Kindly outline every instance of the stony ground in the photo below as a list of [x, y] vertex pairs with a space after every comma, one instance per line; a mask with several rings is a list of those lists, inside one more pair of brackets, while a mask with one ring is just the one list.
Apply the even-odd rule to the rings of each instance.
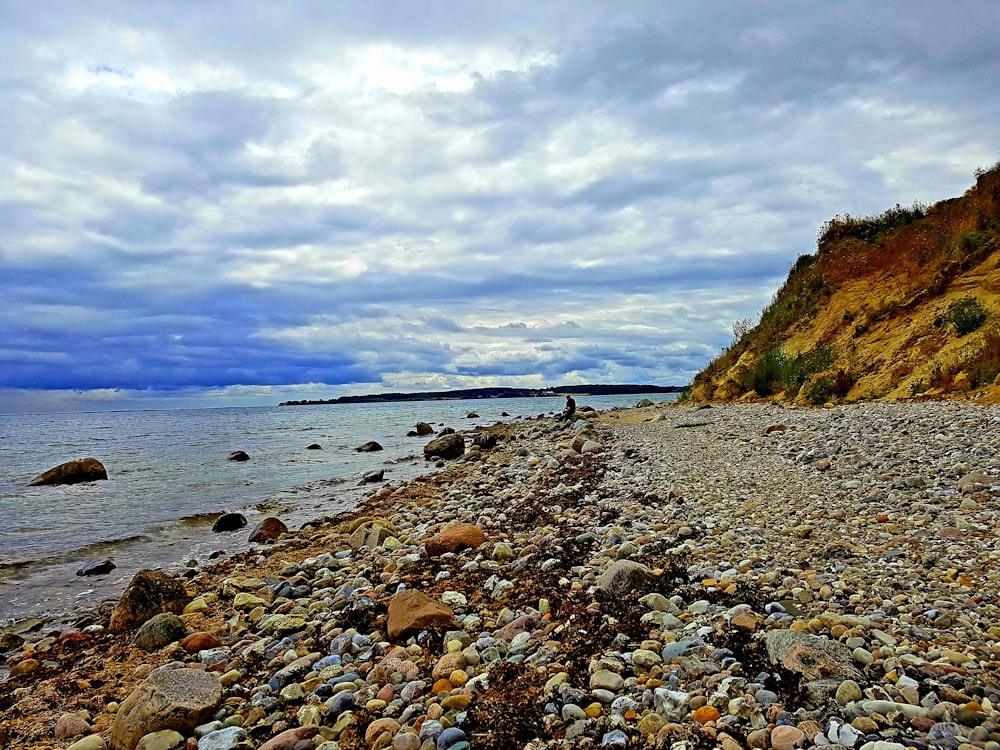
[[[764, 405], [652, 407], [610, 412], [564, 428], [544, 419], [496, 427], [497, 447], [458, 459], [441, 472], [376, 492], [351, 514], [321, 520], [267, 547], [190, 574], [185, 583], [193, 599], [178, 631], [159, 641], [106, 632], [108, 607], [70, 626], [54, 622], [0, 641], [12, 676], [0, 684], [0, 748], [151, 748], [250, 749], [422, 748], [663, 747], [671, 750], [810, 747], [1000, 749], [1000, 408], [953, 402], [795, 409]], [[215, 690], [204, 705], [174, 712], [174, 722], [136, 711], [128, 696], [166, 671], [196, 676]]]

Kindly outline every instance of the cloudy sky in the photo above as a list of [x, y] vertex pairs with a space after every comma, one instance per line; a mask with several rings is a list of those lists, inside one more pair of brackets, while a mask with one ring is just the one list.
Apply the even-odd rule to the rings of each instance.
[[993, 2], [694, 2], [612, 1], [375, 2], [85, 2], [0, 1], [0, 412], [129, 406], [255, 404], [377, 391], [622, 382], [684, 384], [732, 338], [731, 322], [760, 313], [798, 254], [813, 251], [819, 225], [837, 213], [872, 214], [896, 204], [958, 196], [973, 183], [973, 170], [1000, 158], [1000, 4]]

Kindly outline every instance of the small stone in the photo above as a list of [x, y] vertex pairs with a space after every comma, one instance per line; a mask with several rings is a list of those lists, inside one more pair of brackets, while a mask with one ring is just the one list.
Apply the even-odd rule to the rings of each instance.
[[67, 739], [89, 733], [91, 728], [89, 723], [79, 715], [71, 713], [60, 715], [55, 725], [54, 734], [57, 739]]
[[843, 680], [840, 684], [836, 692], [836, 699], [839, 704], [843, 706], [851, 702], [861, 700], [863, 696], [861, 689], [857, 682], [853, 680]]
[[163, 729], [144, 735], [135, 746], [135, 750], [174, 750], [184, 747], [185, 741], [184, 737], [176, 731], [171, 729]]
[[805, 739], [805, 735], [803, 731], [794, 726], [782, 725], [777, 725], [771, 731], [771, 735], [770, 739], [771, 745], [774, 750], [792, 750], [792, 748], [798, 747]]
[[718, 721], [720, 717], [720, 712], [714, 706], [708, 705], [704, 705], [694, 711], [692, 715], [695, 721], [699, 724], [705, 724], [709, 722]]
[[616, 673], [605, 669], [595, 671], [591, 676], [589, 684], [591, 689], [604, 689], [616, 692], [624, 686], [625, 682], [623, 678]]

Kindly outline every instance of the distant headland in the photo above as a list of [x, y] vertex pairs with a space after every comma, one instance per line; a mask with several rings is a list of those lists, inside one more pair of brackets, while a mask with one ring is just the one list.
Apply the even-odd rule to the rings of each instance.
[[526, 388], [496, 387], [427, 392], [401, 393], [385, 393], [362, 395], [343, 396], [335, 399], [319, 400], [294, 400], [282, 402], [278, 406], [316, 405], [414, 401], [546, 397], [569, 394], [587, 396], [667, 393], [677, 393], [685, 390], [685, 386], [661, 386], [634, 384], [619, 384], [593, 385], [569, 385], [550, 388]]

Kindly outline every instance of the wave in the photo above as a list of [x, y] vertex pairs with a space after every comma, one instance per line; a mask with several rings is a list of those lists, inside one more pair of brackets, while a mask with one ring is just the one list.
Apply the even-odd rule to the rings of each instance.
[[151, 537], [145, 534], [135, 534], [130, 536], [90, 543], [79, 547], [43, 557], [12, 561], [0, 562], [0, 579], [9, 577], [27, 568], [54, 566], [93, 557], [111, 556], [114, 551], [152, 541]]

